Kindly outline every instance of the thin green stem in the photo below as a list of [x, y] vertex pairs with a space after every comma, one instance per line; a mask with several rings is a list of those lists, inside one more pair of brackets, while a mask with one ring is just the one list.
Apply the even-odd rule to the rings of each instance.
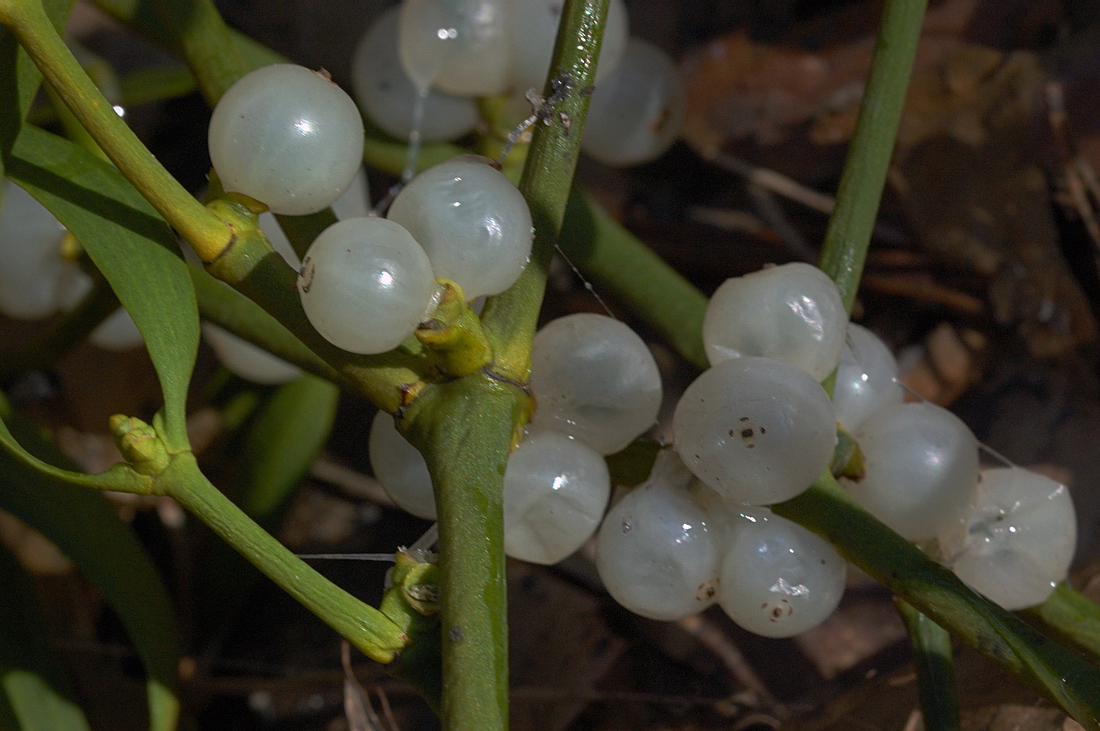
[[835, 208], [827, 229], [820, 267], [836, 281], [849, 313], [854, 302], [887, 174], [926, 6], [926, 0], [887, 0], [856, 127], [846, 160], [838, 190]]
[[376, 661], [384, 663], [391, 662], [409, 640], [396, 625], [378, 610], [360, 601], [335, 585], [297, 557], [251, 519], [203, 476], [190, 452], [177, 455], [168, 469], [157, 478], [158, 491], [171, 496], [229, 543], [263, 573], [357, 648]]
[[924, 727], [928, 731], [958, 731], [960, 724], [959, 710], [953, 670], [953, 652], [950, 634], [908, 603], [897, 599], [896, 607], [906, 627], [909, 636], [919, 683], [919, 691]]
[[487, 335], [494, 348], [497, 373], [522, 382], [527, 380], [531, 345], [545, 289], [547, 271], [559, 237], [571, 188], [592, 86], [595, 79], [595, 63], [601, 43], [608, 0], [568, 0], [565, 4], [545, 94], [554, 104], [546, 110], [546, 122], [537, 124], [519, 187], [531, 211], [535, 234], [531, 258], [528, 265], [515, 284], [504, 293], [488, 300], [482, 317]]
[[231, 235], [229, 229], [210, 213], [167, 172], [137, 138], [87, 76], [55, 30], [39, 0], [0, 0], [0, 22], [7, 25], [60, 97], [110, 159], [172, 226], [191, 243], [204, 260], [212, 260], [228, 245]]

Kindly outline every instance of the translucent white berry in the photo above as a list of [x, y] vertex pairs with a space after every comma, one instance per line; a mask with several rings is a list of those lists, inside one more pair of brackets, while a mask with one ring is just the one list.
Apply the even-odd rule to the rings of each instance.
[[557, 563], [577, 550], [598, 528], [610, 496], [610, 480], [606, 463], [600, 455], [584, 444], [552, 430], [535, 430], [524, 439], [509, 456], [504, 479], [504, 547], [507, 555], [530, 562], [547, 565]]
[[226, 191], [239, 192], [267, 204], [274, 213], [297, 215], [312, 213], [331, 205], [349, 186], [361, 164], [364, 139], [361, 117], [351, 97], [324, 76], [297, 65], [279, 64], [259, 68], [238, 80], [219, 100], [210, 123], [208, 139], [212, 162]]
[[847, 340], [838, 366], [833, 398], [837, 419], [848, 431], [855, 431], [873, 414], [889, 405], [901, 403], [903, 399], [903, 392], [897, 381], [898, 371], [897, 362], [887, 345], [871, 331], [855, 323], [848, 323]]
[[618, 166], [636, 165], [654, 160], [668, 150], [679, 136], [686, 112], [686, 92], [680, 73], [668, 54], [653, 44], [638, 38], [631, 38], [616, 69], [597, 85], [590, 102], [582, 140], [582, 150], [591, 157], [607, 165]]
[[909, 403], [890, 406], [870, 417], [855, 435], [864, 456], [865, 474], [859, 481], [843, 480], [853, 497], [867, 510], [910, 542], [928, 540], [959, 525], [975, 494], [978, 477], [978, 443], [964, 423], [944, 408], [928, 403]]
[[[512, 75], [514, 88], [522, 93], [531, 87], [543, 92], [549, 71], [555, 41], [563, 6], [561, 0], [516, 0], [513, 4], [513, 21], [511, 37], [512, 49]], [[616, 68], [625, 50], [628, 38], [628, 14], [623, 0], [610, 0], [596, 72], [597, 85]]]
[[532, 424], [562, 431], [585, 442], [603, 455], [621, 450], [655, 423], [662, 396], [660, 373], [651, 353], [639, 336], [623, 323], [607, 316], [589, 313], [578, 313], [553, 320], [536, 333], [532, 347], [530, 387], [537, 403]]
[[[399, 139], [407, 139], [413, 127], [414, 107], [417, 101], [418, 90], [401, 65], [398, 49], [398, 30], [400, 7], [395, 7], [381, 14], [366, 32], [356, 48], [351, 69], [353, 90], [366, 115], [388, 134]], [[421, 130], [421, 139], [426, 142], [449, 140], [462, 136], [473, 129], [479, 117], [475, 100], [451, 95], [433, 90], [427, 92]]]
[[989, 469], [982, 472], [976, 502], [967, 513], [965, 529], [951, 531], [940, 537], [940, 543], [949, 565], [963, 581], [1010, 611], [1031, 607], [1045, 600], [1057, 584], [1065, 579], [1074, 554], [1077, 531], [1075, 511], [1067, 488], [1051, 479], [1018, 467]]
[[632, 490], [608, 511], [597, 535], [597, 568], [602, 581], [613, 598], [631, 612], [656, 620], [674, 620], [691, 616], [715, 602], [722, 533], [705, 509], [693, 500], [688, 490], [692, 477], [670, 449], [660, 455], [649, 480]]
[[89, 342], [99, 348], [111, 351], [122, 351], [142, 347], [144, 343], [142, 336], [133, 320], [125, 308], [120, 307], [95, 328], [89, 336]]
[[430, 520], [436, 520], [436, 509], [431, 480], [425, 460], [418, 450], [406, 441], [394, 426], [393, 418], [385, 412], [379, 412], [373, 420], [368, 443], [369, 454], [373, 471], [388, 495], [398, 507], [415, 516]]
[[91, 279], [74, 264], [63, 259], [61, 247], [66, 230], [52, 214], [26, 191], [13, 183], [5, 181], [0, 191], [0, 311], [11, 318], [30, 320], [44, 318], [75, 305], [91, 288]]
[[259, 347], [211, 323], [202, 323], [203, 337], [225, 367], [231, 372], [240, 377], [258, 384], [271, 385], [284, 383], [299, 377], [302, 373], [299, 368], [271, 354]]
[[463, 96], [492, 96], [504, 93], [508, 89], [510, 52], [510, 2], [503, 0], [405, 0], [400, 7], [400, 56], [406, 72], [420, 86], [432, 85], [446, 93]]
[[807, 489], [829, 464], [836, 438], [834, 410], [823, 388], [804, 371], [789, 364], [767, 358], [747, 357], [724, 361], [702, 373], [686, 390], [675, 410], [673, 421], [676, 448], [687, 466], [707, 485], [731, 502], [765, 505], [787, 500]]
[[765, 508], [754, 507], [738, 510], [728, 529], [719, 585], [719, 603], [735, 623], [751, 632], [768, 637], [789, 637], [805, 631], [821, 623], [834, 611], [843, 594], [846, 575], [846, 563], [829, 543], [796, 523], [775, 515]]
[[766, 268], [740, 277], [728, 279], [712, 296], [704, 318], [703, 339], [711, 365], [740, 356], [762, 356], [781, 360], [803, 369], [820, 382], [836, 368], [845, 340], [847, 315], [835, 283], [819, 269], [809, 264], [797, 262]]
[[298, 282], [298, 289], [307, 317], [320, 334], [336, 346], [354, 353], [370, 354], [390, 351], [410, 336], [429, 309], [436, 287], [429, 262], [422, 248], [402, 226], [385, 219], [367, 217], [348, 219], [329, 227], [314, 241], [306, 255]]
[[405, 227], [426, 251], [436, 277], [453, 280], [461, 286], [467, 299], [501, 293], [517, 279], [529, 259], [532, 240], [532, 222], [527, 204], [515, 186], [484, 157], [464, 155], [434, 166], [419, 174], [398, 194], [388, 212], [387, 218]]

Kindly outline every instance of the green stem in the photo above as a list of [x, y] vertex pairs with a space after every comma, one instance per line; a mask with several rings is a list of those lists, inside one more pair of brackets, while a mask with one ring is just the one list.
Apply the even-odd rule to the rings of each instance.
[[951, 635], [908, 603], [897, 599], [896, 607], [906, 627], [909, 636], [919, 683], [919, 691], [924, 727], [928, 731], [958, 731], [960, 727], [959, 711], [954, 679]]
[[1025, 616], [1039, 621], [1058, 635], [1086, 650], [1095, 656], [1100, 658], [1100, 606], [1064, 582], [1057, 586], [1051, 596], [1041, 604], [1025, 611]]
[[375, 608], [360, 601], [335, 585], [297, 557], [247, 516], [203, 476], [190, 452], [175, 456], [170, 467], [157, 480], [159, 490], [172, 497], [207, 525], [284, 590], [357, 648], [376, 661], [386, 663], [392, 661], [409, 640], [396, 625]]
[[609, 0], [566, 0], [545, 95], [562, 97], [552, 109], [547, 123], [539, 123], [534, 134], [519, 187], [530, 208], [535, 231], [532, 253], [528, 266], [510, 290], [488, 300], [482, 317], [487, 335], [494, 348], [497, 373], [522, 382], [527, 380], [531, 345], [545, 289], [547, 272], [561, 231], [580, 147], [580, 141], [595, 73], [594, 60], [598, 55]]
[[156, 0], [155, 5], [159, 16], [172, 37], [177, 41], [180, 54], [196, 77], [200, 90], [212, 108], [228, 88], [238, 79], [253, 68], [247, 65], [230, 32], [211, 0]]
[[827, 229], [820, 267], [836, 281], [849, 313], [855, 299], [888, 170], [926, 5], [926, 0], [887, 0], [867, 82], [860, 106], [859, 116], [838, 189], [835, 208]]
[[825, 538], [846, 558], [939, 625], [1049, 696], [1080, 723], [1091, 728], [1100, 727], [1100, 671], [967, 587], [950, 570], [938, 564], [858, 506], [827, 472], [808, 491], [789, 501], [773, 506], [773, 511], [804, 526]]
[[693, 364], [702, 369], [709, 366], [701, 339], [702, 323], [708, 298], [603, 210], [589, 194], [574, 188], [571, 194], [560, 239], [560, 246], [571, 262], [586, 275], [598, 281], [633, 311], [646, 313], [646, 322], [674, 348]]
[[204, 260], [212, 260], [229, 244], [231, 234], [227, 227], [210, 213], [167, 172], [137, 138], [87, 76], [53, 27], [39, 0], [0, 0], [0, 23], [7, 25], [63, 101], [117, 167], [175, 229], [190, 242]]
[[397, 424], [425, 456], [433, 483], [438, 514], [440, 548], [442, 673], [441, 717], [448, 731], [495, 731], [507, 728], [508, 716], [507, 626], [502, 502], [503, 477], [514, 430], [527, 399], [521, 389], [481, 374], [440, 385], [426, 387]]

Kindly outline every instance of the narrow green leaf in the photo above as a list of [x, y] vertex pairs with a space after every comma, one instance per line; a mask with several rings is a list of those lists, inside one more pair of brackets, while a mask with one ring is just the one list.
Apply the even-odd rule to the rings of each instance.
[[[145, 667], [152, 729], [157, 731], [174, 729], [178, 718], [179, 704], [176, 695], [180, 642], [175, 616], [167, 591], [150, 559], [132, 532], [119, 518], [114, 508], [98, 493], [59, 482], [27, 468], [5, 452], [0, 451], [0, 508], [15, 515], [53, 541], [103, 594], [120, 618]], [[14, 415], [7, 419], [8, 426], [33, 455], [49, 463], [73, 467], [55, 445], [45, 440], [34, 426]], [[7, 403], [0, 397], [0, 407]]]
[[13, 144], [4, 146], [5, 173], [49, 209], [82, 243], [95, 264], [101, 270], [141, 331], [161, 384], [165, 402], [165, 441], [170, 450], [181, 451], [188, 448], [185, 426], [185, 402], [191, 374], [196, 358], [199, 335], [197, 306], [190, 278], [170, 228], [116, 169], [71, 142], [33, 127], [25, 127]]
[[50, 646], [47, 622], [37, 598], [33, 581], [10, 552], [0, 544], [0, 595], [0, 685], [0, 695], [6, 695], [6, 701], [20, 728], [26, 731], [80, 731], [88, 729], [87, 721], [75, 700], [73, 691]]

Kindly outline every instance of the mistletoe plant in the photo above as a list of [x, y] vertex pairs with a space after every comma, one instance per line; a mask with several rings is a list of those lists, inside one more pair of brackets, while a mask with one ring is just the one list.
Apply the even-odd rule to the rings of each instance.
[[[435, 308], [394, 342], [339, 348], [318, 331], [327, 329], [300, 294], [331, 274], [320, 250], [306, 251], [336, 219], [322, 203], [272, 205], [304, 265], [302, 275], [275, 252], [257, 222], [266, 205], [214, 185], [205, 206], [171, 177], [129, 129], [60, 38], [72, 0], [0, 0], [0, 160], [4, 174], [50, 210], [80, 243], [101, 279], [55, 331], [2, 365], [5, 375], [50, 364], [121, 303], [138, 326], [159, 379], [164, 404], [151, 423], [120, 414], [109, 425], [126, 462], [99, 474], [82, 473], [5, 401], [0, 401], [0, 505], [47, 535], [86, 573], [118, 612], [145, 666], [152, 728], [176, 727], [180, 642], [167, 593], [147, 555], [97, 491], [172, 497], [228, 544], [360, 651], [410, 682], [438, 709], [446, 729], [504, 729], [508, 718], [503, 502], [506, 465], [530, 414], [531, 350], [552, 253], [558, 244], [584, 272], [653, 327], [688, 361], [706, 368], [701, 326], [708, 300], [571, 185], [609, 6], [608, 0], [566, 1], [544, 97], [518, 186], [529, 210], [535, 238], [526, 265], [510, 287], [495, 290], [477, 316], [454, 281], [425, 282]], [[399, 432], [423, 455], [431, 480], [439, 526], [438, 563], [418, 553], [399, 554], [391, 585], [377, 609], [354, 598], [295, 557], [263, 528], [275, 504], [324, 437], [338, 390], [358, 391], [394, 417]], [[950, 635], [972, 645], [1043, 692], [1086, 727], [1100, 727], [1100, 673], [1088, 662], [974, 592], [947, 570], [860, 508], [825, 470], [810, 489], [772, 507], [773, 513], [805, 526], [897, 595], [921, 659], [926, 723], [944, 729], [958, 724], [950, 701]], [[311, 374], [268, 406], [271, 427], [253, 432], [266, 468], [255, 482], [278, 487], [240, 507], [215, 488], [199, 468], [186, 431], [187, 397], [199, 339], [201, 316]], [[888, 0], [855, 137], [825, 242], [821, 268], [835, 281], [845, 308], [852, 308], [925, 6], [921, 0]], [[166, 94], [194, 83], [213, 107], [244, 74], [285, 60], [226, 27], [210, 0], [96, 0], [101, 8], [186, 61], [191, 77], [163, 79]], [[82, 729], [86, 722], [49, 657], [25, 577], [5, 552], [0, 552], [0, 574], [11, 578], [0, 598], [0, 726]], [[1092, 654], [1100, 651], [1094, 607], [1064, 585], [1034, 614]], [[60, 105], [71, 140], [44, 131], [27, 120], [43, 80]], [[365, 139], [366, 163], [396, 173], [405, 165], [405, 147], [379, 135]], [[422, 148], [423, 167], [464, 152], [445, 143]], [[201, 266], [185, 263], [177, 236], [197, 253]], [[16, 616], [27, 631], [9, 632]]]

